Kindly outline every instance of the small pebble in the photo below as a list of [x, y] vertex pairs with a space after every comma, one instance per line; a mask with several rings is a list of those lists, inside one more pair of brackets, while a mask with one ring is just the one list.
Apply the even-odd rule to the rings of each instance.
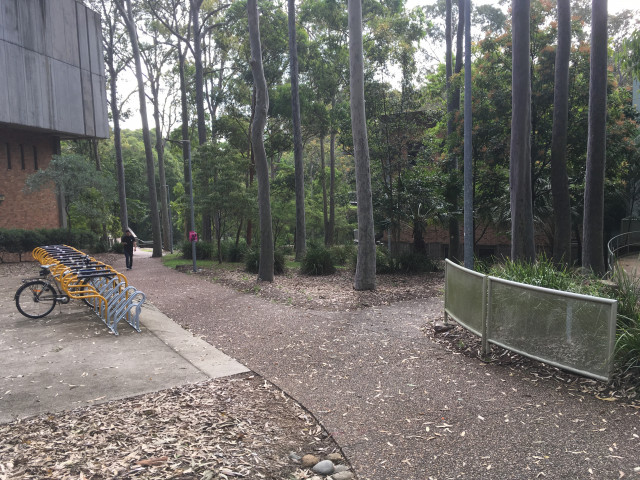
[[302, 457], [301, 461], [302, 463], [302, 467], [307, 468], [313, 467], [314, 466], [320, 461], [319, 458], [313, 455], [307, 454]]
[[337, 453], [332, 453], [328, 455], [327, 455], [326, 459], [329, 460], [330, 460], [333, 462], [340, 462], [344, 459], [343, 458], [341, 454], [336, 452]]
[[354, 478], [354, 474], [352, 472], [348, 471], [343, 471], [332, 475], [333, 480], [350, 480]]

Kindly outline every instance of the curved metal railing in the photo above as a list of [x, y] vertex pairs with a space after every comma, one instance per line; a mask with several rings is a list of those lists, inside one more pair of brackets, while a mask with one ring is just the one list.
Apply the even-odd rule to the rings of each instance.
[[640, 252], [640, 231], [634, 231], [630, 232], [626, 232], [613, 237], [609, 241], [607, 245], [608, 257], [608, 267], [609, 271], [613, 271], [616, 263], [616, 260], [621, 254], [626, 255], [633, 252]]

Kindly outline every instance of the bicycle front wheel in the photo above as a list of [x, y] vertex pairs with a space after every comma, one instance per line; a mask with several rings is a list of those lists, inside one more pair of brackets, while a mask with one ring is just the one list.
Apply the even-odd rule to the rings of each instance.
[[40, 280], [34, 280], [26, 283], [19, 288], [15, 295], [15, 300], [17, 308], [21, 314], [27, 317], [36, 319], [44, 317], [52, 311], [56, 305], [57, 297], [55, 289], [47, 282]]

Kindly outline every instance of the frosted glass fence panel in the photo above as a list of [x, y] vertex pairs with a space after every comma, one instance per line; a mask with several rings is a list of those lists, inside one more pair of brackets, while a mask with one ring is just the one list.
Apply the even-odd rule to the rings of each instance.
[[447, 259], [445, 265], [445, 313], [457, 322], [477, 335], [482, 336], [486, 302], [486, 295], [485, 276], [456, 264]]
[[613, 300], [575, 294], [517, 283], [489, 276], [488, 286], [487, 341], [521, 354], [580, 374], [607, 381], [610, 374], [615, 341], [617, 302]]

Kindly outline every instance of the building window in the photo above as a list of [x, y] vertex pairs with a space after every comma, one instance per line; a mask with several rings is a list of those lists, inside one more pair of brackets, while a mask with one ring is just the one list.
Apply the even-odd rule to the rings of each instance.
[[23, 144], [20, 144], [21, 163], [21, 169], [24, 170], [26, 169], [25, 163], [24, 148]]
[[33, 149], [34, 166], [34, 170], [37, 171], [38, 169], [38, 161], [37, 152], [37, 148], [34, 144]]
[[7, 169], [11, 169], [12, 168], [11, 159], [11, 150], [10, 145], [7, 141], [6, 146], [7, 165]]

